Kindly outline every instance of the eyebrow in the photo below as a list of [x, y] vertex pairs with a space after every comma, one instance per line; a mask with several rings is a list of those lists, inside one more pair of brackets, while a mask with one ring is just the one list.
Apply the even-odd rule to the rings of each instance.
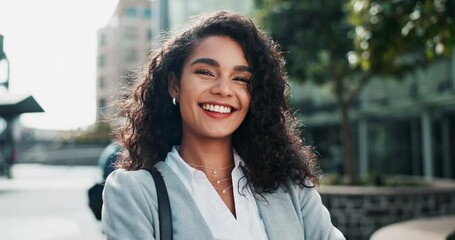
[[[194, 65], [200, 63], [205, 64], [216, 67], [220, 67], [220, 65], [216, 60], [209, 58], [199, 58], [195, 60], [189, 65]], [[242, 65], [237, 65], [232, 68], [236, 71], [241, 72], [247, 72], [252, 73], [252, 69], [250, 67]]]

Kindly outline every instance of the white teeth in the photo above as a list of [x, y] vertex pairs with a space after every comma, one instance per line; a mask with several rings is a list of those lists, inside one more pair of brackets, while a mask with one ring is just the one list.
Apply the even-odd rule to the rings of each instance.
[[203, 104], [202, 107], [204, 110], [213, 111], [211, 112], [226, 113], [230, 113], [232, 109], [231, 108], [231, 107], [222, 106], [218, 105], [207, 104]]

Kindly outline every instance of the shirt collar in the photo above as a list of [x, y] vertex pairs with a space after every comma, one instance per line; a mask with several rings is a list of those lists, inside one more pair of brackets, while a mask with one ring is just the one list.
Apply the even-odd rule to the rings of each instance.
[[181, 157], [178, 151], [179, 147], [180, 146], [174, 146], [171, 151], [172, 152], [169, 152], [165, 160], [165, 161], [171, 168], [183, 181], [182, 181], [185, 185], [189, 185], [189, 184], [192, 180], [192, 178], [194, 174], [194, 169], [189, 166]]
[[[194, 168], [188, 165], [181, 157], [178, 151], [180, 147], [178, 144], [177, 146], [173, 146], [172, 150], [168, 154], [165, 161], [171, 168], [175, 172], [185, 180], [183, 184], [188, 184], [193, 181], [196, 176], [200, 176], [201, 171]], [[234, 149], [233, 151], [234, 163], [234, 167], [233, 172], [236, 172], [241, 169], [239, 168], [240, 164], [243, 168], [245, 165], [244, 160], [240, 157]]]
[[245, 167], [245, 163], [243, 159], [239, 156], [235, 150], [236, 149], [233, 149], [234, 165], [235, 163], [234, 168], [234, 170], [238, 169], [240, 165], [243, 167]]

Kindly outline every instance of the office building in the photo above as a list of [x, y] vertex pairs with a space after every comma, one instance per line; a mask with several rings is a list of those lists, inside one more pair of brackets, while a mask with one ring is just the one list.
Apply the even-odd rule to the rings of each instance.
[[97, 37], [98, 41], [97, 50], [97, 84], [96, 88], [97, 92], [97, 122], [102, 121], [116, 113], [116, 109], [112, 107], [115, 100], [119, 95], [121, 90], [133, 80], [134, 73], [142, 67], [147, 55], [151, 49], [152, 43], [152, 26], [153, 4], [151, 0], [119, 0], [114, 12], [107, 26], [98, 30]]

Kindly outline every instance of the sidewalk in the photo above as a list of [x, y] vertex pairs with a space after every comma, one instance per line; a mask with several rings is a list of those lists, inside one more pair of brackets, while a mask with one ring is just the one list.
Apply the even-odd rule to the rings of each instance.
[[104, 240], [100, 222], [95, 219], [88, 206], [87, 189], [96, 181], [100, 179], [100, 170], [95, 166], [56, 166], [33, 164], [18, 164], [13, 166], [13, 179], [0, 178], [0, 239], [11, 240], [26, 240], [30, 239], [37, 240]]

